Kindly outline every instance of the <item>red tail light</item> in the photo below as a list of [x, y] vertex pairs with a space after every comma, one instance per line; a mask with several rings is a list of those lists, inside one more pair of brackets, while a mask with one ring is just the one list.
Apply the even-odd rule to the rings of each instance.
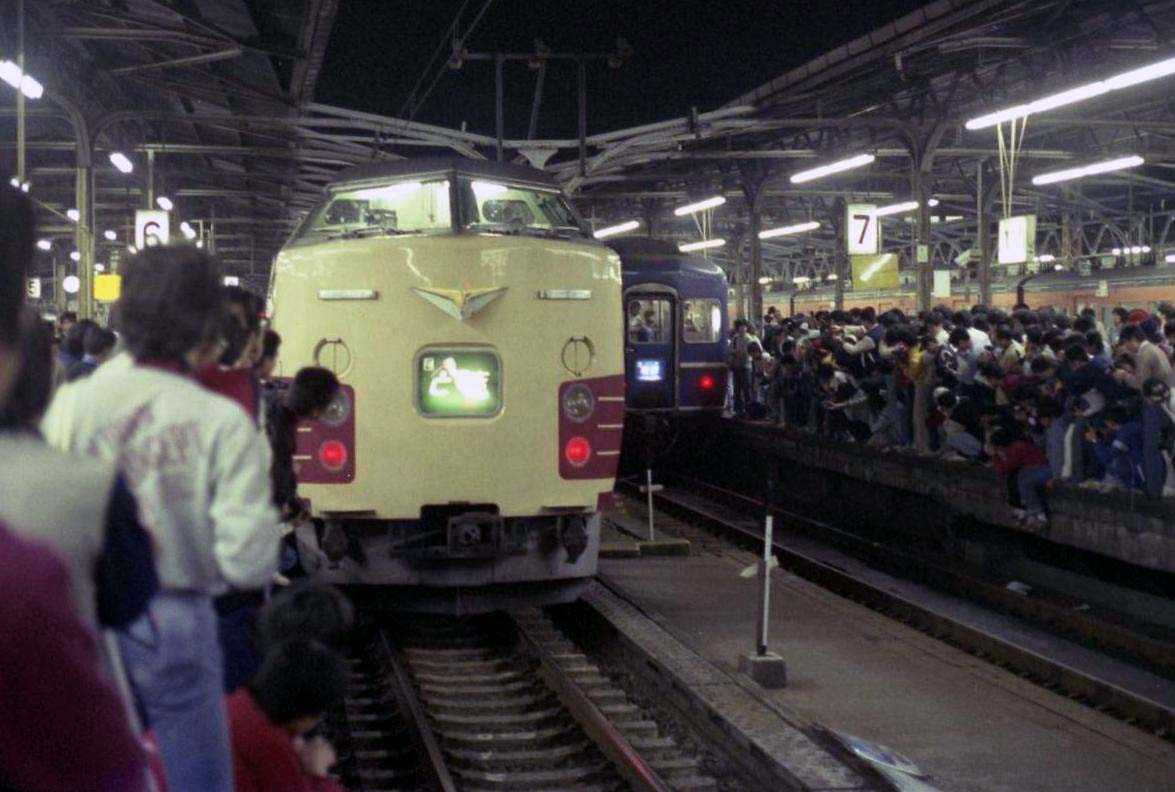
[[590, 442], [585, 438], [576, 436], [569, 439], [565, 445], [564, 454], [567, 461], [576, 467], [580, 467], [586, 464], [590, 459], [592, 452], [592, 448]]
[[319, 447], [318, 454], [319, 460], [323, 467], [332, 471], [337, 471], [341, 469], [346, 465], [349, 455], [346, 447], [342, 442], [335, 440], [328, 440]]
[[716, 381], [712, 374], [703, 374], [699, 380], [699, 387], [703, 390], [711, 390], [715, 387]]

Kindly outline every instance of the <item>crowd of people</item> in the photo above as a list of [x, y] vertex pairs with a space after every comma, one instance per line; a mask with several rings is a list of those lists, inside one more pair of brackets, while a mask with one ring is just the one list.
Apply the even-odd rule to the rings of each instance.
[[1062, 483], [1104, 490], [1125, 489], [1153, 498], [1175, 495], [1172, 455], [1175, 450], [1175, 307], [1165, 302], [1154, 311], [1115, 308], [1111, 327], [1103, 327], [1090, 307], [1073, 317], [1057, 310], [1019, 305], [1010, 312], [978, 305], [964, 311], [938, 307], [911, 316], [896, 308], [879, 313], [871, 307], [783, 317], [772, 307], [759, 328], [737, 319], [730, 338], [731, 407], [736, 416], [780, 424], [842, 440], [925, 455], [935, 455], [989, 465], [1007, 479], [1009, 499], [1019, 519], [1036, 528], [1048, 525], [1047, 492]]
[[260, 299], [240, 288], [225, 286], [217, 262], [194, 246], [150, 247], [123, 263], [121, 294], [107, 327], [63, 312], [54, 326], [24, 305], [24, 284], [36, 240], [32, 206], [25, 194], [0, 188], [0, 570], [0, 647], [0, 789], [218, 792], [342, 790], [329, 773], [336, 757], [320, 723], [341, 700], [347, 676], [343, 653], [355, 620], [351, 605], [339, 591], [298, 579], [297, 547], [290, 534], [307, 516], [298, 495], [293, 456], [298, 421], [324, 411], [340, 386], [331, 371], [301, 369], [288, 387], [272, 378], [281, 339], [265, 326]]

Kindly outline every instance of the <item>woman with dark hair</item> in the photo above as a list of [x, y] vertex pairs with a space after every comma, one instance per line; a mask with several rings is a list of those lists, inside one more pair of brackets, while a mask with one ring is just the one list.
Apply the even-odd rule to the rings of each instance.
[[125, 263], [118, 321], [130, 354], [104, 364], [90, 376], [59, 389], [42, 424], [47, 439], [66, 451], [119, 462], [139, 506], [140, 518], [159, 546], [158, 571], [162, 590], [144, 615], [121, 633], [121, 646], [133, 684], [155, 732], [171, 792], [231, 792], [232, 780], [222, 688], [223, 672], [212, 597], [231, 587], [258, 588], [269, 582], [275, 570], [283, 530], [269, 498], [267, 449], [251, 420], [237, 404], [203, 389], [189, 374], [215, 335], [223, 306], [219, 266], [201, 250], [187, 247], [152, 247]]

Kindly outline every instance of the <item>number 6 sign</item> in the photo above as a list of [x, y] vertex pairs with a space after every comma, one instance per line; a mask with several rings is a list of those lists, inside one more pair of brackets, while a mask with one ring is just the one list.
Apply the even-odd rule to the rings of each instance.
[[874, 215], [877, 206], [870, 204], [847, 204], [846, 209], [846, 219], [845, 224], [848, 255], [873, 255], [878, 253], [880, 248], [880, 233], [878, 220]]

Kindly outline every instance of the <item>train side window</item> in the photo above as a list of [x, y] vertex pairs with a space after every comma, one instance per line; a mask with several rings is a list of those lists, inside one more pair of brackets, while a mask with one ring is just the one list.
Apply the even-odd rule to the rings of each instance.
[[628, 313], [627, 336], [630, 344], [657, 344], [670, 343], [672, 339], [672, 307], [669, 298], [646, 298], [642, 299], [631, 299], [628, 303]]
[[682, 336], [685, 343], [715, 343], [719, 340], [721, 332], [721, 313], [720, 302], [715, 299], [694, 299], [683, 302], [683, 327]]

